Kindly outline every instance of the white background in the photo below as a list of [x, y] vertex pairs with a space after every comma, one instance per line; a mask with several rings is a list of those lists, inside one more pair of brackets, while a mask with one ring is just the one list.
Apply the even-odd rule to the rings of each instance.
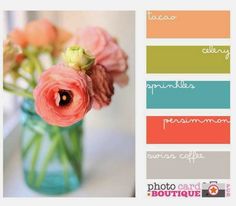
[[[77, 0], [56, 1], [42, 0], [38, 1], [28, 0], [12, 0], [2, 1], [1, 9], [6, 10], [25, 10], [29, 9], [38, 10], [124, 10], [136, 10], [136, 99], [136, 174], [136, 198], [47, 198], [22, 198], [18, 199], [12, 198], [4, 198], [0, 201], [6, 205], [22, 205], [26, 206], [30, 205], [40, 206], [43, 204], [51, 204], [76, 206], [81, 205], [153, 205], [226, 205], [232, 206], [236, 199], [235, 192], [236, 165], [235, 150], [236, 127], [235, 122], [236, 115], [235, 90], [236, 82], [235, 78], [236, 74], [235, 70], [236, 64], [235, 54], [236, 46], [236, 9], [234, 0], [128, 0], [85, 0], [81, 1]], [[146, 10], [231, 10], [231, 37], [230, 41], [224, 40], [215, 40], [211, 39], [205, 40], [166, 40], [167, 44], [201, 44], [206, 43], [211, 44], [231, 44], [231, 122], [231, 145], [226, 146], [218, 145], [173, 145], [147, 146], [145, 136], [145, 116], [147, 113], [145, 107], [145, 81], [147, 78], [145, 65], [145, 59], [146, 53], [145, 46], [150, 42], [146, 40]], [[146, 197], [146, 178], [145, 166], [146, 150], [171, 150], [231, 150], [231, 159], [232, 197], [227, 199], [173, 199], [151, 199]], [[199, 114], [199, 112], [191, 111], [191, 114]], [[1, 149], [3, 144], [1, 140]], [[2, 162], [2, 154], [1, 156], [1, 164]], [[2, 184], [1, 186], [1, 194], [2, 192]], [[2, 115], [1, 122], [2, 124]], [[2, 183], [2, 174], [1, 181]]]

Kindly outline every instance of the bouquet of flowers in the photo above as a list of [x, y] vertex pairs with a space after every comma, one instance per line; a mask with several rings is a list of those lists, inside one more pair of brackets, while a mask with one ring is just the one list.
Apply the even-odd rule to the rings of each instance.
[[[35, 190], [51, 194], [62, 193], [73, 190], [81, 183], [82, 171], [81, 158], [82, 160], [82, 145], [81, 141], [82, 129], [82, 123], [85, 116], [92, 108], [96, 109], [100, 109], [109, 105], [114, 93], [114, 83], [124, 87], [128, 82], [128, 77], [126, 73], [128, 67], [126, 54], [120, 47], [116, 39], [111, 36], [107, 31], [99, 27], [88, 27], [80, 29], [74, 34], [54, 25], [46, 19], [41, 19], [27, 23], [24, 29], [15, 29], [9, 33], [8, 37], [4, 42], [3, 52], [4, 64], [4, 89], [17, 95], [24, 97], [22, 105], [23, 116], [22, 153], [24, 168], [25, 179], [28, 185]], [[55, 167], [56, 163], [61, 166], [59, 172], [55, 172]], [[46, 63], [46, 59], [51, 61], [48, 66]], [[47, 141], [47, 146], [45, 146], [45, 141]]]

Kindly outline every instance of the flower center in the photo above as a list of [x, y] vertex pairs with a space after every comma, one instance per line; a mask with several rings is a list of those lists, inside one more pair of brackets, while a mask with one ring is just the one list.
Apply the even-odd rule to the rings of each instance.
[[71, 91], [67, 90], [59, 90], [58, 93], [60, 98], [59, 102], [59, 106], [67, 106], [71, 103], [73, 99], [73, 95]]

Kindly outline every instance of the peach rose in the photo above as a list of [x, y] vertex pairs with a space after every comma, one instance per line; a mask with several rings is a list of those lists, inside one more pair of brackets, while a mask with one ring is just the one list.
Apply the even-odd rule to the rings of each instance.
[[56, 28], [57, 32], [57, 36], [55, 40], [53, 51], [53, 55], [55, 56], [59, 56], [61, 52], [64, 48], [64, 44], [70, 39], [71, 39], [72, 35], [71, 33], [61, 28], [58, 27]]
[[72, 36], [73, 35], [69, 32], [61, 28], [57, 27], [56, 28], [57, 32], [57, 36], [56, 37], [55, 42], [59, 44], [63, 44], [67, 42]]
[[38, 115], [40, 115], [48, 124], [64, 127], [69, 126], [83, 119], [86, 113], [91, 109], [93, 92], [92, 91], [92, 83], [90, 77], [84, 73], [76, 71], [73, 69], [64, 65], [55, 65], [45, 71], [41, 76], [38, 84], [33, 92], [35, 101], [35, 108]]
[[14, 28], [16, 29], [12, 29], [14, 30], [10, 32], [9, 37], [10, 39], [13, 43], [18, 45], [22, 47], [22, 48], [26, 47], [28, 43], [25, 32], [17, 28]]
[[128, 58], [126, 54], [120, 47], [115, 39], [107, 32], [101, 28], [97, 27], [85, 27], [87, 28], [80, 29], [75, 37], [71, 40], [70, 44], [76, 44], [84, 48], [90, 52], [90, 53], [96, 57], [96, 62], [94, 63], [99, 64], [105, 66], [108, 72], [116, 73], [122, 73], [126, 71], [128, 67], [127, 60]]
[[43, 46], [47, 46], [51, 44], [56, 40], [57, 36], [57, 31], [53, 24], [48, 21], [49, 20], [43, 19], [39, 19], [41, 20], [35, 20], [30, 22], [26, 25], [25, 30], [26, 37], [29, 43], [35, 46], [39, 47]]
[[99, 65], [94, 65], [91, 70], [91, 74], [89, 75], [92, 80], [94, 96], [93, 97], [93, 108], [97, 109], [101, 109], [102, 107], [107, 106], [110, 104], [112, 95], [114, 94], [113, 80], [111, 76], [106, 70], [103, 66]]

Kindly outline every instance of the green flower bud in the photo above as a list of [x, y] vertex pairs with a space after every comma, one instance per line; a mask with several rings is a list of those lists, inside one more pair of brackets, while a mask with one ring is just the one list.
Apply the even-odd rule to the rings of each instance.
[[95, 58], [91, 55], [87, 53], [84, 49], [78, 46], [70, 46], [72, 47], [68, 47], [63, 55], [64, 60], [68, 66], [69, 66], [77, 70], [87, 70], [94, 64]]

